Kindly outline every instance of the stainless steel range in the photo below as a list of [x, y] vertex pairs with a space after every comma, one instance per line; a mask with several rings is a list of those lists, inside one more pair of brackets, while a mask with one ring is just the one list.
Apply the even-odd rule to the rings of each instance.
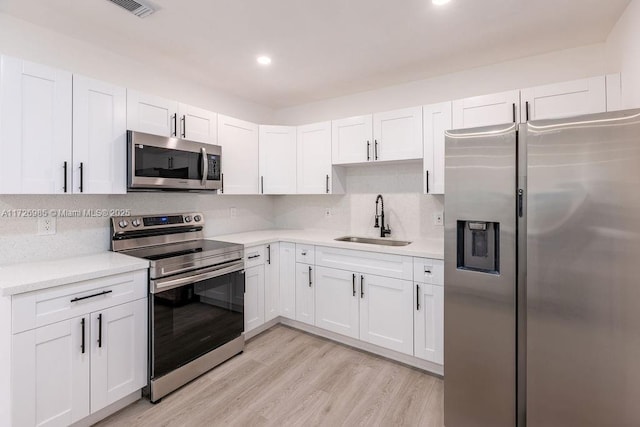
[[157, 402], [164, 396], [233, 356], [244, 350], [244, 276], [243, 245], [203, 239], [204, 218], [201, 213], [176, 214], [111, 218], [112, 251], [150, 260], [149, 279], [150, 328], [149, 335], [149, 397], [152, 402]]

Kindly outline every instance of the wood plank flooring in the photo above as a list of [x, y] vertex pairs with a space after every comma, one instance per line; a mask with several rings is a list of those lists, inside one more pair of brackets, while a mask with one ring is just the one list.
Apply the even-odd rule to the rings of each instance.
[[159, 404], [153, 405], [145, 400], [141, 400], [97, 424], [101, 426], [353, 426], [443, 426], [443, 381], [421, 371], [284, 326], [278, 325], [248, 342], [244, 352], [165, 398]]

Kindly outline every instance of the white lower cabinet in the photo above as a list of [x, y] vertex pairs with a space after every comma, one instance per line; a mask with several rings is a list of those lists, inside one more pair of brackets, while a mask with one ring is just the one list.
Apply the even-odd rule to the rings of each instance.
[[273, 243], [267, 244], [265, 248], [266, 255], [264, 270], [265, 268], [265, 323], [279, 316], [280, 310], [280, 267], [279, 262], [280, 256], [279, 243]]
[[414, 355], [419, 358], [438, 364], [442, 365], [444, 361], [443, 359], [444, 299], [444, 288], [440, 286], [421, 283], [416, 283], [416, 301], [414, 313], [414, 325], [415, 330], [414, 345], [415, 346]]
[[296, 320], [307, 324], [314, 325], [315, 323], [315, 270], [314, 272], [315, 267], [309, 264], [297, 263], [296, 266], [296, 286], [295, 290], [296, 310]]
[[279, 302], [280, 306], [280, 315], [290, 319], [295, 320], [296, 316], [296, 247], [294, 243], [286, 242], [279, 242], [279, 254], [280, 298]]
[[359, 309], [360, 299], [359, 276], [352, 272], [324, 267], [316, 267], [316, 289], [315, 296], [316, 326], [327, 330], [357, 339], [359, 335]]
[[245, 324], [245, 333], [265, 323], [265, 295], [264, 291], [265, 287], [264, 265], [258, 265], [245, 269], [245, 276], [244, 312]]

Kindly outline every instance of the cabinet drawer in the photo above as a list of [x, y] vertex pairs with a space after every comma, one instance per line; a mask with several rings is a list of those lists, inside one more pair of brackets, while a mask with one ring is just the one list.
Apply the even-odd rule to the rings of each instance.
[[411, 257], [389, 254], [318, 246], [316, 249], [316, 265], [320, 266], [370, 274], [387, 277], [409, 280], [413, 280], [413, 266]]
[[415, 283], [416, 282], [444, 286], [444, 264], [442, 260], [437, 260], [425, 258], [413, 258], [414, 278]]
[[80, 282], [45, 290], [17, 295], [12, 297], [12, 330], [14, 334], [42, 326], [50, 324], [139, 299], [148, 297], [148, 289], [147, 270], [140, 270], [121, 274], [108, 276], [84, 282]]
[[309, 264], [315, 264], [315, 246], [312, 245], [296, 244], [296, 262], [304, 263]]
[[265, 245], [260, 245], [251, 247], [245, 249], [245, 268], [248, 268], [259, 265], [263, 265], [265, 261]]

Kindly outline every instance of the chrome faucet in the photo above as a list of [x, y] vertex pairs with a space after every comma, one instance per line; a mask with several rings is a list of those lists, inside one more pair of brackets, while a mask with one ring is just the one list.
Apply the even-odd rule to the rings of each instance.
[[[376, 206], [375, 221], [374, 228], [380, 228], [380, 237], [384, 238], [384, 237], [391, 234], [391, 231], [387, 224], [385, 228], [384, 211], [384, 204], [382, 195], [378, 195], [376, 199]], [[381, 207], [380, 213], [379, 215], [378, 204], [380, 201]], [[378, 222], [380, 218], [380, 223]]]

